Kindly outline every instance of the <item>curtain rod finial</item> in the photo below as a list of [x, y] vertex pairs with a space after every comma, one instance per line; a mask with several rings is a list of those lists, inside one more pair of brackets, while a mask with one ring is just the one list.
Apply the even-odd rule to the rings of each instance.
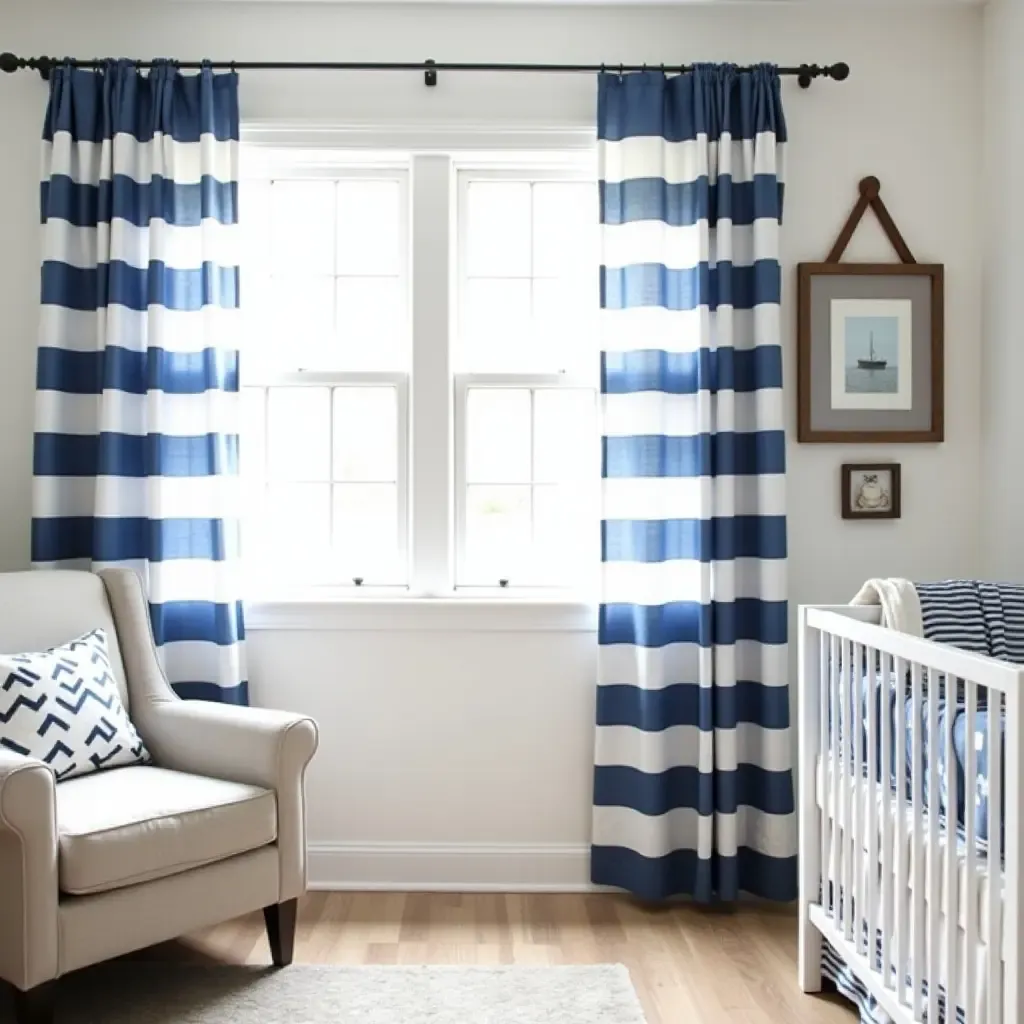
[[0, 71], [8, 73], [12, 73], [20, 69], [20, 62], [16, 55], [10, 52], [4, 52], [0, 54]]
[[831, 66], [830, 71], [830, 77], [836, 81], [845, 81], [850, 76], [850, 66], [845, 62], [840, 62]]

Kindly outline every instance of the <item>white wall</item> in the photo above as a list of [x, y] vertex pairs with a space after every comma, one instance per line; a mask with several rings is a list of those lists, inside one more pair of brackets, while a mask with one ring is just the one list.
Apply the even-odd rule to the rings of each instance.
[[[20, 13], [2, 15], [2, 45], [23, 53], [165, 55], [250, 59], [344, 58], [557, 61], [771, 60], [783, 63], [849, 61], [854, 73], [846, 84], [818, 83], [809, 92], [787, 82], [786, 101], [791, 140], [783, 247], [786, 339], [793, 339], [794, 266], [799, 260], [823, 260], [856, 195], [856, 182], [868, 173], [881, 177], [885, 199], [918, 258], [947, 265], [947, 442], [938, 446], [790, 446], [792, 603], [847, 600], [864, 577], [877, 574], [929, 578], [977, 572], [980, 556], [980, 226], [981, 119], [980, 12], [969, 10], [884, 12], [773, 6], [665, 8], [344, 8], [325, 5], [133, 3], [123, 0], [17, 0]], [[253, 688], [259, 702], [310, 711], [321, 720], [325, 741], [311, 778], [311, 832], [322, 846], [313, 863], [319, 874], [365, 881], [490, 881], [581, 882], [586, 878], [595, 638], [589, 632], [436, 628], [375, 631], [255, 632], [251, 646]], [[0, 423], [0, 568], [21, 567], [28, 562], [30, 447], [38, 256], [35, 217], [38, 130], [45, 98], [38, 78], [23, 74], [0, 82], [0, 310]], [[588, 77], [445, 75], [432, 91], [415, 75], [377, 76], [251, 73], [244, 78], [244, 115], [255, 119], [592, 125], [595, 85]], [[904, 519], [892, 524], [843, 524], [838, 513], [838, 466], [843, 461], [892, 457], [904, 465]], [[850, 258], [890, 258], [884, 237], [868, 222], [851, 247]], [[795, 376], [790, 342], [788, 380]]]
[[1024, 164], [1024, 82], [1020, 74], [1020, 55], [1024, 47], [1024, 5], [1017, 0], [993, 0], [984, 13], [985, 205], [984, 289], [984, 361], [982, 423], [983, 470], [986, 499], [982, 507], [984, 575], [996, 578], [1024, 580], [1024, 541], [1020, 532], [1024, 515], [1024, 479], [1021, 444], [1024, 433], [1024, 408], [1020, 387], [1024, 377], [1024, 331], [1021, 327], [1021, 284], [1024, 280], [1024, 195], [1020, 188], [1020, 169]]

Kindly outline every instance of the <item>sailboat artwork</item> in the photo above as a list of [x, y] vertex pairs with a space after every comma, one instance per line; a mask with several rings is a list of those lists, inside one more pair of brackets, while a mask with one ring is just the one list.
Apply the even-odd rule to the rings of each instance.
[[830, 357], [831, 397], [830, 407], [834, 410], [868, 410], [885, 411], [911, 409], [913, 400], [913, 319], [911, 302], [906, 300], [851, 299], [832, 299], [830, 305], [831, 349]]
[[842, 324], [841, 349], [843, 366], [842, 391], [848, 399], [859, 401], [867, 396], [872, 396], [870, 404], [881, 401], [883, 397], [895, 395], [900, 388], [900, 326], [896, 317], [857, 312], [845, 317]]
[[872, 371], [883, 370], [888, 366], [888, 360], [877, 358], [874, 345], [874, 333], [870, 331], [869, 352], [869, 357], [866, 359], [861, 358], [856, 361], [859, 369]]

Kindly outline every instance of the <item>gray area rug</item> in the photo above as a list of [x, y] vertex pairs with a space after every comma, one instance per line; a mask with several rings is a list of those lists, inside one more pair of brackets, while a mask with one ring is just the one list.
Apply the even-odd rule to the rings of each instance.
[[[59, 982], [57, 1024], [644, 1024], [644, 1016], [626, 967], [619, 965], [535, 967], [375, 966], [293, 966], [282, 970], [260, 967], [206, 966], [128, 962], [89, 969]], [[9, 1021], [0, 1009], [0, 1021]]]

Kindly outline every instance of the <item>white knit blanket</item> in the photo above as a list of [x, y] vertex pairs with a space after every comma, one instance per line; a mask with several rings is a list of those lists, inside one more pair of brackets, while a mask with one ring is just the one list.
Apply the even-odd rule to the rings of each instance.
[[906, 579], [896, 578], [874, 578], [866, 581], [850, 603], [851, 605], [868, 606], [880, 606], [882, 611], [882, 625], [899, 632], [922, 637], [924, 632], [920, 601], [914, 584]]

